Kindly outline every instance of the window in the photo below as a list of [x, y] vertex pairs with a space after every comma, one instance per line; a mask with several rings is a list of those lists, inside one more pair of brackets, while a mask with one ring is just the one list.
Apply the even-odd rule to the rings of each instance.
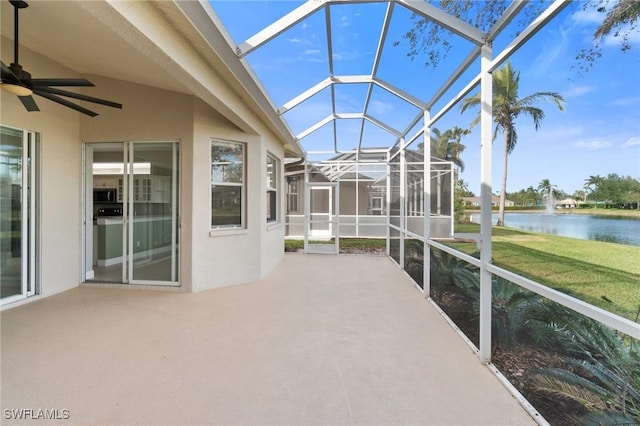
[[370, 206], [371, 213], [369, 214], [376, 215], [382, 215], [383, 209], [383, 198], [378, 196], [372, 196], [371, 199], [371, 208]]
[[287, 212], [298, 212], [298, 177], [293, 176], [288, 178], [287, 206]]
[[267, 222], [273, 222], [277, 221], [277, 204], [278, 196], [277, 198], [278, 176], [278, 166], [277, 159], [269, 154], [267, 155], [266, 172], [266, 214]]
[[243, 228], [245, 213], [245, 164], [246, 160], [245, 145], [241, 143], [214, 141], [211, 145], [211, 228]]

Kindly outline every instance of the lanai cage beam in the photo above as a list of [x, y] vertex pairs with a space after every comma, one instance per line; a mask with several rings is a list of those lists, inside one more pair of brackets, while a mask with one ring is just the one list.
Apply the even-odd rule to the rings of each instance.
[[327, 77], [327, 78], [306, 90], [283, 105], [278, 109], [278, 114], [281, 115], [320, 92], [332, 84], [332, 77]]
[[399, 4], [411, 11], [420, 15], [429, 20], [470, 41], [475, 44], [481, 45], [485, 42], [484, 35], [479, 29], [428, 3], [422, 0], [394, 0]]
[[236, 54], [242, 58], [292, 27], [324, 7], [327, 2], [323, 0], [306, 1], [295, 9], [282, 17], [254, 35], [236, 48]]
[[331, 13], [329, 5], [325, 5], [325, 23], [327, 43], [327, 51], [329, 71], [329, 75], [332, 76], [334, 75], [333, 56], [332, 33], [331, 22]]

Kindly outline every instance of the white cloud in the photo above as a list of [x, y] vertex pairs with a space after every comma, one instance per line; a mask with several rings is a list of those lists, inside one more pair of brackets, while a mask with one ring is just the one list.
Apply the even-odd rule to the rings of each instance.
[[393, 110], [393, 106], [392, 104], [380, 101], [375, 100], [371, 102], [369, 106], [374, 115], [378, 115], [383, 116], [392, 111]]
[[350, 25], [349, 20], [347, 16], [342, 16], [341, 19], [341, 27], [348, 27]]
[[604, 14], [599, 12], [592, 8], [575, 11], [571, 16], [572, 21], [579, 25], [583, 25], [600, 24], [604, 18]]
[[622, 146], [623, 148], [627, 148], [635, 146], [640, 146], [640, 136], [636, 136], [629, 138]]
[[296, 38], [290, 38], [286, 39], [289, 43], [296, 44], [302, 43], [303, 41], [302, 39]]
[[334, 61], [349, 60], [357, 59], [361, 56], [358, 52], [354, 51], [350, 52], [343, 51], [345, 52], [334, 52], [332, 57]]
[[[620, 27], [621, 33], [627, 32], [626, 33], [628, 37], [625, 41], [632, 45], [636, 45], [640, 44], [640, 31], [631, 31], [628, 25]], [[622, 37], [616, 37], [612, 34], [610, 34], [604, 38], [604, 45], [611, 47], [616, 47], [622, 42]]]
[[306, 22], [303, 22], [301, 26], [302, 29], [305, 30], [311, 27], [311, 25]]
[[629, 98], [623, 98], [617, 99], [609, 103], [610, 106], [628, 107], [640, 104], [640, 98], [636, 97], [631, 97]]
[[580, 96], [596, 91], [598, 89], [594, 86], [588, 86], [582, 85], [584, 86], [573, 86], [571, 87], [565, 92], [563, 94], [566, 98]]
[[575, 143], [575, 146], [579, 148], [584, 148], [588, 150], [596, 150], [605, 149], [611, 146], [611, 142], [603, 140], [593, 140], [589, 141], [579, 141]]
[[530, 71], [534, 76], [541, 77], [548, 75], [549, 70], [557, 61], [559, 57], [565, 56], [569, 46], [571, 29], [560, 27], [557, 33], [551, 38], [543, 41], [540, 53], [534, 60]]
[[303, 55], [315, 55], [320, 53], [321, 52], [320, 49], [308, 49], [303, 52]]
[[570, 123], [565, 123], [564, 125], [552, 126], [542, 126], [538, 132], [532, 126], [524, 126], [521, 131], [518, 132], [520, 140], [554, 140], [558, 141], [575, 139], [584, 133], [584, 129], [582, 125]]

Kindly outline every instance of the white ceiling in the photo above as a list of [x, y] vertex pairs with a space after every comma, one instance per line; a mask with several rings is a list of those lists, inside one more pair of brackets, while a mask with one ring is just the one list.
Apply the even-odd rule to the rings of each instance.
[[[72, 1], [31, 1], [28, 8], [19, 10], [19, 39], [22, 46], [51, 59], [81, 74], [91, 74], [138, 83], [183, 93], [189, 93], [187, 89], [154, 62], [143, 55], [123, 38], [114, 36], [114, 32], [119, 33], [118, 28], [108, 27], [92, 13], [102, 13], [98, 2], [79, 3]], [[2, 37], [14, 40], [14, 8], [8, 1], [2, 0], [0, 4]], [[1, 53], [2, 61], [7, 65], [14, 60], [13, 48], [8, 52], [6, 48]], [[111, 19], [106, 21], [113, 25], [122, 25], [124, 30], [125, 22], [119, 23]], [[29, 64], [20, 58], [21, 65], [29, 72]], [[55, 76], [43, 76], [33, 75], [34, 78], [49, 77], [70, 77], [65, 75]]]

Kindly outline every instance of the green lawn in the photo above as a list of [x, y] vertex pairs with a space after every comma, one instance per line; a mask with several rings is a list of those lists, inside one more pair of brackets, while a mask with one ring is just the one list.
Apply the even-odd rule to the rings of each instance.
[[[562, 237], [547, 234], [535, 233], [506, 228], [493, 227], [493, 262], [497, 265], [608, 310], [635, 321], [640, 305], [640, 247]], [[463, 252], [477, 255], [476, 244], [464, 243], [453, 243], [449, 245]], [[474, 224], [456, 225], [456, 232], [479, 232], [479, 226]]]
[[[370, 248], [377, 249], [386, 249], [386, 240], [377, 238], [341, 238], [339, 242], [340, 249], [362, 249], [362, 250]], [[293, 251], [304, 248], [304, 240], [285, 239], [285, 249], [288, 251]], [[329, 242], [325, 241], [310, 241], [310, 243], [321, 243], [325, 244]], [[333, 238], [330, 242], [334, 242]]]

